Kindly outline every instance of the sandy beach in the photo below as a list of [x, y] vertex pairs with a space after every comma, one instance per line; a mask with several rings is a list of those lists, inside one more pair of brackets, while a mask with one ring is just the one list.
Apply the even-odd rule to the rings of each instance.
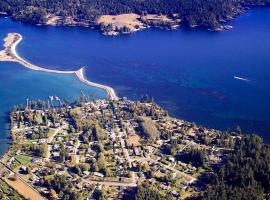
[[80, 69], [76, 71], [65, 71], [49, 69], [32, 64], [20, 57], [16, 51], [16, 49], [17, 45], [21, 42], [23, 38], [20, 34], [16, 33], [9, 33], [5, 39], [4, 40], [4, 50], [0, 51], [0, 61], [5, 61], [16, 62], [31, 70], [42, 71], [50, 73], [65, 74], [75, 74], [80, 81], [91, 86], [96, 87], [102, 89], [106, 91], [108, 95], [108, 98], [112, 100], [117, 100], [118, 98], [113, 88], [112, 88], [108, 86], [97, 83], [92, 82], [88, 80], [85, 77], [83, 68]]

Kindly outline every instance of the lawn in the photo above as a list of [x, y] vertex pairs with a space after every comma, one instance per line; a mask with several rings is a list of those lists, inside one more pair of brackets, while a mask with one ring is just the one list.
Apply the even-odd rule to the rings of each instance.
[[15, 156], [15, 159], [23, 165], [27, 166], [28, 165], [31, 163], [32, 159], [32, 157], [24, 155], [19, 155]]
[[0, 179], [0, 187], [4, 193], [8, 193], [10, 188], [9, 187], [4, 181]]

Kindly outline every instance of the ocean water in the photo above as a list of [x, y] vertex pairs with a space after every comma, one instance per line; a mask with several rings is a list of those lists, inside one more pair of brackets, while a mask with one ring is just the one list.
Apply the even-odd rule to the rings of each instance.
[[8, 141], [9, 131], [9, 124], [8, 115], [14, 105], [26, 104], [26, 99], [28, 98], [31, 100], [48, 100], [48, 95], [57, 95], [62, 99], [66, 99], [70, 101], [75, 101], [77, 97], [81, 94], [81, 91], [86, 94], [90, 95], [94, 98], [106, 98], [106, 93], [102, 90], [86, 85], [77, 80], [75, 76], [71, 75], [63, 75], [32, 71], [27, 69], [16, 63], [0, 62], [0, 134], [0, 156], [7, 149], [9, 140]]
[[119, 96], [126, 96], [132, 99], [139, 99], [143, 93], [153, 97], [157, 103], [169, 111], [171, 115], [209, 127], [225, 130], [235, 129], [238, 124], [245, 133], [256, 133], [264, 137], [266, 141], [270, 142], [270, 58], [270, 8], [258, 8], [249, 11], [228, 24], [235, 26], [233, 30], [216, 33], [202, 30], [180, 29], [176, 31], [168, 31], [156, 29], [145, 30], [128, 36], [108, 37], [102, 35], [97, 31], [86, 28], [70, 27], [48, 27], [27, 25], [7, 19], [0, 19], [0, 37], [4, 37], [9, 32], [18, 32], [22, 34], [24, 39], [18, 47], [18, 53], [31, 62], [54, 69], [76, 69], [86, 65], [86, 75], [90, 80], [109, 85], [113, 87]]

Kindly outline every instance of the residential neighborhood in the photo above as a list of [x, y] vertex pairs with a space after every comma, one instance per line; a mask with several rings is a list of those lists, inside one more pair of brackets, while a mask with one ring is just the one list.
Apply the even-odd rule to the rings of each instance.
[[45, 104], [28, 105], [25, 109], [17, 108], [10, 114], [12, 130], [11, 131], [13, 143], [2, 159], [0, 171], [2, 180], [26, 199], [124, 199], [139, 187], [145, 185], [165, 197], [171, 199], [185, 199], [199, 194], [201, 190], [198, 178], [207, 170], [209, 165], [218, 165], [224, 153], [230, 150], [230, 144], [237, 138], [215, 130], [211, 130], [197, 126], [197, 125], [170, 117], [166, 111], [151, 101], [131, 101], [126, 98], [116, 100], [99, 100], [52, 108], [46, 108]]

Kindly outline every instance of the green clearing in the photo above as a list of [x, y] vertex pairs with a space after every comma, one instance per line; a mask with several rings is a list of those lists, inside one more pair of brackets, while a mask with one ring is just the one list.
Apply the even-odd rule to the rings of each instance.
[[24, 155], [18, 155], [14, 157], [16, 158], [15, 159], [23, 165], [29, 165], [31, 163], [32, 159], [32, 157]]

